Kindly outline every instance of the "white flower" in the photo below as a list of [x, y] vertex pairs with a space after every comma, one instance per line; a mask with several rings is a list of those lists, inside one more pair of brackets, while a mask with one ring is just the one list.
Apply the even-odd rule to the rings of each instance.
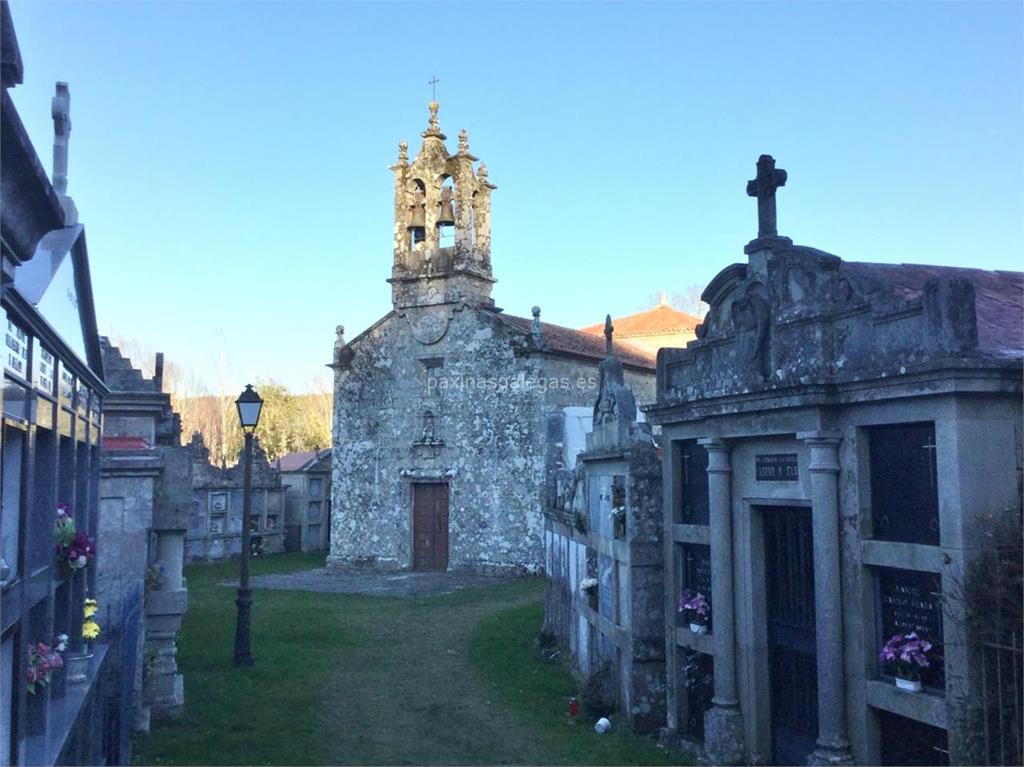
[[593, 578], [585, 578], [580, 583], [580, 591], [584, 593], [597, 588], [598, 584], [597, 579]]
[[87, 565], [88, 561], [87, 557], [84, 555], [80, 555], [75, 561], [72, 566], [77, 569], [83, 568]]

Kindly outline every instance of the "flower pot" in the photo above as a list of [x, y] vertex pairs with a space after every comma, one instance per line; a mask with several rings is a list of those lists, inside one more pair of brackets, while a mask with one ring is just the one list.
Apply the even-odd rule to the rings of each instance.
[[92, 652], [87, 652], [80, 655], [71, 656], [67, 657], [65, 661], [66, 679], [69, 684], [79, 684], [87, 682], [91, 668], [93, 656]]
[[896, 676], [895, 678], [895, 682], [898, 689], [910, 692], [921, 692], [922, 688], [922, 683], [918, 680], [911, 680]]
[[702, 635], [707, 633], [707, 626], [702, 624], [694, 623], [691, 622], [689, 625], [690, 631], [695, 634]]

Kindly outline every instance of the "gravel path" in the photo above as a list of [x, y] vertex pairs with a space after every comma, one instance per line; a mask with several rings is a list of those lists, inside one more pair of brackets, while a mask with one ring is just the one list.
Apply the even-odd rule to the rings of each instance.
[[[495, 576], [434, 572], [415, 572], [381, 573], [359, 570], [349, 570], [334, 568], [321, 568], [313, 570], [257, 576], [252, 579], [254, 587], [261, 588], [306, 591], [322, 593], [347, 593], [402, 597], [415, 597], [446, 594], [470, 587], [494, 585], [511, 580], [512, 576]], [[237, 581], [224, 581], [219, 585], [237, 588]]]

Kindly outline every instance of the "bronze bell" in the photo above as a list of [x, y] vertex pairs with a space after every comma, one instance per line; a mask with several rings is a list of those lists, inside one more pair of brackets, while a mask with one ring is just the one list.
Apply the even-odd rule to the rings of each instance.
[[444, 187], [441, 192], [440, 211], [437, 221], [437, 227], [455, 225], [455, 218], [452, 197], [452, 193], [450, 188]]
[[422, 204], [418, 203], [412, 206], [412, 214], [411, 219], [407, 227], [408, 231], [412, 233], [414, 243], [419, 243], [425, 240], [425, 210]]

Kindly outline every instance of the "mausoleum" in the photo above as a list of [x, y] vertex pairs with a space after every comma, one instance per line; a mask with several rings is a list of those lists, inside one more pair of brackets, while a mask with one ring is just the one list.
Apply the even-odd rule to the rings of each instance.
[[[658, 356], [657, 403], [645, 411], [662, 428], [667, 638], [667, 722], [670, 733], [703, 745], [712, 763], [833, 764], [1020, 763], [1021, 636], [990, 624], [995, 611], [979, 611], [1006, 552], [1020, 545], [1022, 441], [1022, 273], [848, 261], [777, 235], [774, 195], [787, 176], [763, 155], [747, 191], [758, 199], [759, 233], [745, 248], [746, 260], [724, 268], [702, 293], [711, 310], [687, 349], [663, 349]], [[931, 644], [917, 693], [896, 687], [894, 666], [879, 659], [886, 640], [913, 633]], [[708, 634], [693, 633], [677, 606], [683, 589], [704, 593], [712, 606]]]
[[[185, 544], [186, 561], [217, 560], [240, 555], [244, 493], [244, 461], [240, 460], [233, 466], [216, 466], [210, 463], [209, 450], [197, 431], [188, 446], [191, 452], [193, 505], [189, 518]], [[252, 459], [251, 500], [251, 550], [254, 555], [280, 553], [285, 550], [284, 488], [280, 471], [272, 466], [258, 440], [254, 440]]]

